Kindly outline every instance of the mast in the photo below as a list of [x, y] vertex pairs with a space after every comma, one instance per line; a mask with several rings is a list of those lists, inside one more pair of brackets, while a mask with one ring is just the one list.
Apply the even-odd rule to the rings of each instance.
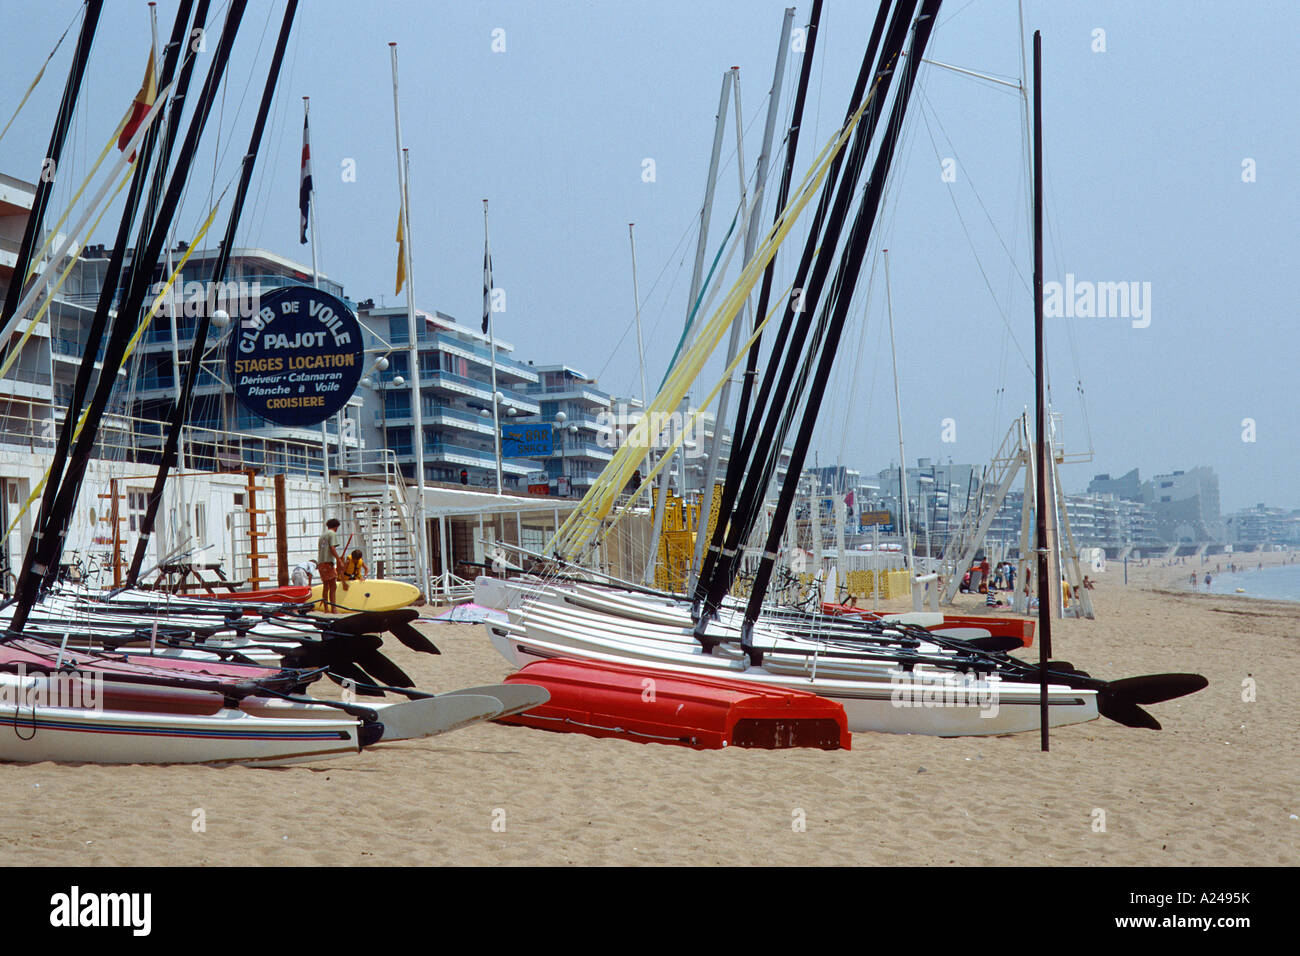
[[[174, 109], [165, 120], [158, 121], [158, 114], [138, 146], [137, 161], [94, 313], [87, 331], [85, 354], [90, 357], [98, 354], [114, 300], [117, 294], [133, 223], [149, 180], [149, 159], [158, 143], [160, 159], [168, 154], [171, 140], [166, 131], [177, 122]], [[94, 361], [87, 361], [80, 364], [64, 418], [64, 426], [58, 432], [41, 502], [25, 552], [20, 578], [32, 576], [51, 580], [53, 575], [34, 570], [42, 540], [48, 530], [73, 439], [74, 423], [81, 413], [94, 371]], [[192, 0], [182, 0], [177, 11], [170, 40], [163, 57], [163, 89], [171, 82], [190, 18]], [[192, 58], [186, 60], [175, 91], [180, 94], [188, 84]], [[128, 276], [132, 276], [140, 264], [134, 256]], [[154, 179], [158, 182], [166, 173], [155, 168]], [[195, 17], [205, 15], [205, 3]]]
[[[499, 408], [494, 323], [494, 313], [489, 302], [486, 303], [490, 346], [492, 398], [495, 460], [496, 492], [498, 496], [502, 495], [502, 457], [499, 421]], [[490, 246], [488, 224], [488, 199], [484, 197], [483, 202], [485, 229], [485, 246], [490, 260]]]
[[[171, 336], [172, 369], [175, 401], [180, 401], [182, 393], [179, 352], [179, 340], [174, 291], [169, 289], [166, 305]], [[175, 506], [178, 517], [169, 548], [177, 550], [183, 546], [184, 542], [181, 536], [189, 522], [185, 512], [185, 499], [181, 474], [184, 469], [183, 435], [178, 450], [178, 459], [180, 463], [174, 495]], [[153, 50], [158, 48], [158, 34], [156, 2], [149, 0], [149, 10]], [[174, 270], [172, 255], [174, 245], [175, 223], [165, 245], [166, 255], [166, 276], [170, 277]], [[162, 90], [161, 71], [162, 64], [158, 63], [156, 72], [157, 88]], [[165, 169], [157, 174], [156, 179], [165, 175]]]
[[[788, 519], [822, 400], [851, 303], [860, 268], [879, 208], [917, 73], [942, 0], [924, 0], [914, 25], [910, 48], [900, 62], [891, 54], [885, 64], [901, 75], [888, 121], [831, 287], [833, 294], [823, 310], [823, 323], [826, 328], [816, 369], [806, 397], [798, 433], [792, 447], [790, 466], [778, 500], [773, 524], [753, 582], [742, 628], [742, 646], [753, 664], [761, 663], [763, 653], [753, 647], [750, 638], [753, 625], [759, 614], [774, 566], [781, 528]], [[809, 360], [817, 349], [814, 341]]]
[[[191, 347], [184, 383], [168, 423], [167, 438], [154, 482], [147, 499], [146, 511], [141, 520], [139, 536], [126, 579], [128, 587], [137, 583], [150, 538], [155, 528], [156, 519], [169, 473], [179, 460], [181, 436], [190, 409], [193, 393], [200, 371], [215, 300], [211, 300], [198, 318]], [[267, 120], [272, 105], [280, 71], [299, 0], [288, 0], [247, 150], [242, 160], [240, 177], [229, 214], [224, 235], [211, 271], [211, 289], [216, 289], [225, 276]]]
[[[99, 426], [115, 385], [115, 370], [123, 360], [127, 345], [139, 315], [166, 235], [179, 203], [199, 143], [224, 73], [246, 6], [246, 0], [231, 0], [214, 56], [176, 164], [146, 246], [138, 249], [132, 265], [129, 289], [119, 305], [94, 394], [52, 507], [40, 517], [45, 527], [34, 560], [19, 579], [19, 597], [10, 630], [20, 631], [43, 583], [50, 581], [56, 573], [70, 519], [94, 446]], [[65, 431], [73, 427], [71, 422], [65, 422]]]
[[896, 408], [896, 414], [900, 460], [899, 470], [900, 492], [900, 521], [903, 533], [905, 566], [909, 572], [914, 570], [914, 560], [910, 532], [910, 510], [906, 477], [906, 462], [901, 414], [901, 403], [893, 318], [888, 253], [888, 249], [883, 249], [883, 255], [886, 290], [888, 322], [890, 334]]
[[[635, 321], [637, 336], [641, 391], [642, 417], [645, 417], [649, 402], [647, 392], [646, 370], [641, 320], [634, 234], [634, 223], [628, 223], [634, 293]], [[647, 452], [646, 464], [647, 476], [651, 469], [651, 454]], [[652, 479], [650, 491], [654, 492], [654, 485]], [[649, 428], [648, 420], [644, 427]]]
[[[696, 252], [687, 304], [686, 329], [682, 339], [681, 348], [689, 348], [694, 326], [703, 277], [704, 263], [707, 252], [707, 242], [730, 91], [733, 83], [738, 83], [738, 67], [733, 67], [723, 73], [721, 89], [704, 198], [701, 210]], [[650, 552], [643, 577], [643, 583], [650, 584], [653, 578], [667, 502], [668, 476], [664, 472], [658, 488], [650, 542]], [[687, 397], [683, 397], [680, 409], [684, 421], [688, 408]], [[683, 468], [681, 494], [686, 496], [685, 475]], [[679, 462], [684, 452], [680, 446], [675, 454]], [[738, 116], [736, 125], [741, 126], [743, 121]]]
[[[742, 269], [752, 257], [757, 241], [763, 195], [779, 109], [780, 95], [795, 8], [790, 7], [785, 10], [761, 149], [756, 162], [754, 210], [746, 231]], [[703, 562], [705, 544], [713, 506], [713, 494], [722, 444], [722, 432], [728, 416], [732, 381], [729, 376], [719, 396], [714, 422], [714, 432], [705, 469], [688, 591], [693, 591]], [[735, 322], [732, 326], [725, 368], [731, 366], [739, 346], [741, 323]], [[738, 105], [736, 111], [737, 122], [738, 156], [740, 156], [743, 121]], [[742, 203], [745, 188], [743, 162], [738, 159], [738, 168], [741, 178]], [[751, 311], [749, 325], [751, 330], [755, 320]], [[781, 201], [778, 210], [785, 205]]]
[[1052, 589], [1048, 576], [1049, 551], [1047, 535], [1047, 509], [1049, 505], [1047, 493], [1048, 470], [1046, 436], [1044, 381], [1043, 223], [1042, 115], [1041, 70], [1041, 31], [1035, 31], [1033, 49], [1033, 173], [1034, 239], [1035, 383], [1037, 480], [1036, 485], [1036, 526], [1037, 580], [1039, 600], [1040, 747], [1045, 752], [1050, 750], [1047, 663], [1051, 656]]
[[[881, 104], [892, 81], [894, 62], [901, 51], [916, 0], [901, 0], [885, 28], [889, 0], [882, 0], [846, 112], [846, 124], [862, 103], [874, 75], [873, 97], [855, 131], [846, 156], [842, 151], [833, 159], [796, 271], [794, 287], [784, 312], [751, 417], [732, 448], [722, 510], [729, 520], [717, 522], [704, 577], [708, 583], [695, 635], [703, 640], [705, 620], [716, 612], [740, 565], [743, 548], [760, 513], [765, 511], [766, 487], [776, 471], [795, 402], [789, 400], [797, 366], [808, 341], [821, 292], [881, 111]], [[879, 49], [881, 63], [873, 69]]]
[[12, 281], [7, 290], [0, 318], [0, 327], [7, 326], [16, 311], [32, 265], [32, 261], [56, 178], [63, 148], [79, 94], [104, 0], [86, 0], [82, 26], [48, 146], [44, 156], [41, 173], [38, 177], [32, 205], [15, 261]]
[[[312, 286], [316, 289], [320, 289], [317, 256], [316, 214], [314, 195], [314, 177], [308, 193], [308, 214], [310, 237]], [[322, 475], [322, 510], [327, 513], [330, 505], [331, 489], [330, 468], [328, 450], [328, 419], [321, 421]], [[309, 96], [302, 96], [304, 112], [304, 149], [307, 154], [303, 162], [310, 163]], [[341, 447], [342, 435], [340, 430], [339, 439]]]
[[424, 453], [421, 388], [419, 364], [419, 339], [413, 283], [412, 233], [409, 209], [409, 166], [404, 160], [398, 85], [397, 43], [390, 42], [393, 90], [396, 150], [402, 219], [405, 239], [403, 244], [408, 325], [408, 358], [412, 391], [412, 416], [416, 462], [416, 482], [418, 503], [416, 529], [418, 555], [416, 565], [421, 592], [427, 595], [429, 590], [427, 534], [424, 499], [425, 464]]

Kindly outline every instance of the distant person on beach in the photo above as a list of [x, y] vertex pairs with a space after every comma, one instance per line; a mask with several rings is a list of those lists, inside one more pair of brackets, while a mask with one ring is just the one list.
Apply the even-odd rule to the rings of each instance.
[[1197, 586], [1197, 576], [1195, 572], [1192, 572], [1190, 576], [1190, 583], [1194, 590]]
[[1211, 576], [1208, 571], [1205, 575], [1204, 581], [1206, 589], [1209, 590], [1211, 583]]
[[1095, 584], [1091, 580], [1089, 576], [1085, 575], [1083, 578], [1082, 585], [1084, 589], [1090, 590], [1095, 589]]
[[316, 569], [316, 563], [309, 559], [298, 564], [293, 567], [290, 574], [291, 582], [294, 586], [303, 587], [311, 587]]
[[329, 518], [325, 524], [325, 531], [318, 540], [317, 569], [321, 578], [322, 586], [321, 606], [323, 610], [331, 610], [336, 606], [337, 595], [338, 568], [343, 556], [339, 552], [339, 542], [338, 529], [341, 522], [336, 518]]

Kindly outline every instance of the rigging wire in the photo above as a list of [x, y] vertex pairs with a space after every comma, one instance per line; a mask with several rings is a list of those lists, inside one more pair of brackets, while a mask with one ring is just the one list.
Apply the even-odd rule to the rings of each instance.
[[84, 14], [85, 7], [83, 3], [76, 8], [75, 13], [49, 53], [6, 124], [3, 130], [0, 130], [0, 140], [2, 140], [42, 79], [46, 69], [73, 26], [77, 24]]
[[[994, 290], [964, 218], [952, 190], [948, 190], [948, 194], [961, 227], [991, 299], [1008, 333], [1027, 370], [1032, 374], [1032, 366], [1020, 345], [1006, 313]], [[939, 153], [929, 122], [924, 96], [922, 96], [921, 115], [937, 157]]]

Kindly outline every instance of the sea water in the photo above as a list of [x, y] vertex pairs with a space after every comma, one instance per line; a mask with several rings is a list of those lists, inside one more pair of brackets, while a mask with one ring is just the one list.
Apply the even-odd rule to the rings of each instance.
[[[1242, 596], [1300, 602], [1300, 563], [1247, 570], [1234, 573], [1211, 574], [1212, 580], [1210, 594], [1237, 594], [1240, 587]], [[1204, 592], [1204, 568], [1198, 574], [1198, 591]]]

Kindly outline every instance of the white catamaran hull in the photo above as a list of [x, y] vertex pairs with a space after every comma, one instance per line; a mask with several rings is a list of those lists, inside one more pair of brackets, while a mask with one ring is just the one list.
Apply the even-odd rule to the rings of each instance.
[[[146, 707], [201, 708], [203, 694], [185, 690], [132, 688], [144, 702], [141, 709], [102, 709], [83, 695], [90, 683], [52, 685], [49, 677], [0, 674], [0, 761], [27, 762], [48, 761], [109, 764], [232, 763], [279, 765], [358, 753], [366, 733], [362, 722], [334, 707], [262, 697], [247, 698], [238, 709], [222, 707], [203, 713], [164, 712]], [[517, 689], [517, 685], [503, 685], [500, 693], [510, 699], [506, 704], [487, 687], [399, 703], [367, 703], [382, 723], [382, 735], [369, 743], [415, 739], [453, 731], [519, 709], [519, 695], [546, 693], [538, 688]], [[111, 693], [123, 686], [107, 683]]]
[[[781, 673], [772, 668], [747, 666], [743, 660], [724, 661], [701, 654], [610, 641], [586, 640], [548, 628], [544, 639], [539, 628], [496, 623], [485, 625], [497, 650], [518, 666], [545, 659], [563, 657], [663, 668], [695, 675], [750, 681], [780, 688], [813, 692], [843, 705], [851, 732], [877, 732], [947, 736], [982, 736], [1031, 731], [1039, 728], [1039, 687], [995, 678], [969, 681], [939, 672], [919, 670], [910, 675], [898, 670], [851, 678], [818, 674]], [[1049, 684], [1048, 693], [1050, 726], [1062, 726], [1098, 718], [1096, 692]]]

